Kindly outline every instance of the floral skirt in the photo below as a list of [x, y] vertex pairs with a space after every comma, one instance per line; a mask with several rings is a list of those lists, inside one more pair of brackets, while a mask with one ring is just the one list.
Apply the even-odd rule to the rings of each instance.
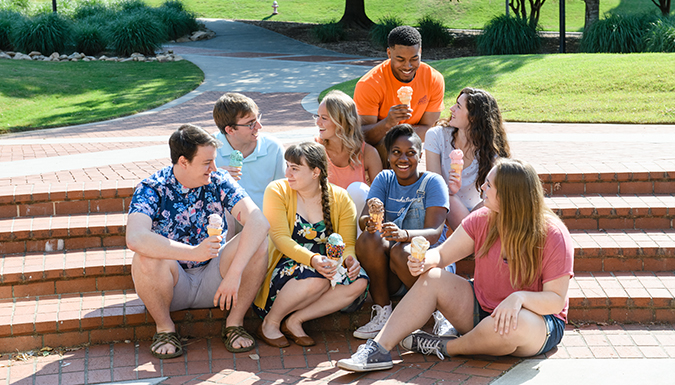
[[[292, 279], [300, 280], [308, 278], [326, 278], [311, 267], [297, 262], [285, 256], [280, 259], [275, 268], [271, 277], [269, 294], [263, 310], [254, 304], [252, 307], [255, 313], [263, 319], [268, 314], [278, 294], [286, 283]], [[358, 310], [364, 301], [368, 292], [367, 288], [362, 295], [356, 298], [354, 302], [340, 311], [344, 312], [352, 312]], [[366, 278], [369, 282], [369, 278], [362, 267], [357, 278]], [[347, 285], [351, 282], [347, 276], [338, 284]]]

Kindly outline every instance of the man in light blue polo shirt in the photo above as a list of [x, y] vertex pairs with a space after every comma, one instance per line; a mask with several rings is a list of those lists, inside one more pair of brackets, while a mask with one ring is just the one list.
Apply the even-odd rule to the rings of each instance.
[[[226, 93], [219, 98], [214, 107], [213, 114], [215, 123], [219, 130], [214, 136], [224, 144], [218, 150], [218, 155], [216, 159], [216, 166], [228, 171], [231, 175], [244, 189], [258, 207], [262, 210], [263, 197], [265, 189], [270, 182], [274, 180], [284, 178], [285, 170], [284, 149], [281, 143], [273, 137], [260, 133], [262, 126], [258, 107], [252, 99], [239, 93]], [[244, 157], [242, 168], [230, 167], [230, 154], [236, 150], [240, 151]], [[235, 226], [237, 234], [241, 230], [241, 226], [237, 222]]]

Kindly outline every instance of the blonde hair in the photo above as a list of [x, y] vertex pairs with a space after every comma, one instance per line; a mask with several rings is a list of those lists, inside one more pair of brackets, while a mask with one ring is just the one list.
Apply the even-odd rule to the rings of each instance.
[[[364, 142], [364, 137], [361, 129], [361, 125], [355, 104], [352, 98], [343, 92], [338, 90], [331, 90], [324, 98], [322, 102], [324, 103], [330, 119], [336, 126], [335, 134], [340, 140], [349, 155], [349, 163], [352, 168], [356, 165], [361, 165], [360, 157], [362, 146]], [[323, 140], [322, 143], [327, 147], [329, 140]]]
[[493, 186], [496, 190], [499, 204], [499, 212], [491, 211], [488, 220], [488, 233], [485, 241], [478, 251], [478, 257], [485, 256], [497, 239], [501, 239], [501, 248], [500, 255], [507, 261], [509, 268], [511, 285], [515, 288], [520, 289], [531, 285], [540, 273], [543, 248], [547, 235], [548, 223], [557, 216], [545, 205], [542, 185], [537, 173], [531, 165], [523, 161], [512, 159], [500, 159], [496, 162]]

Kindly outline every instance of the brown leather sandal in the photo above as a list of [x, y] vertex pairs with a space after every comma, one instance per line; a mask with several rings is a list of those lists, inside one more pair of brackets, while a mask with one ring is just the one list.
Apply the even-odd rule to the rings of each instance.
[[[231, 326], [223, 329], [221, 337], [227, 350], [234, 353], [246, 352], [252, 350], [256, 347], [256, 340], [241, 326]], [[238, 348], [233, 348], [233, 342], [238, 338], [242, 338], [250, 340], [253, 342], [251, 346]]]

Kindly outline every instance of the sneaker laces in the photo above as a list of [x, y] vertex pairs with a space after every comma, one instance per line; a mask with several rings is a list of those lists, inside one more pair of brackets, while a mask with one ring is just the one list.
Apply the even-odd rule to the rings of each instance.
[[435, 321], [432, 333], [436, 335], [441, 335], [448, 330], [443, 329], [447, 329], [446, 324], [449, 324], [449, 322], [443, 315], [440, 311], [436, 311], [433, 313], [433, 317]]
[[445, 357], [441, 350], [440, 343], [441, 345], [442, 340], [435, 340], [421, 337], [417, 337], [417, 345], [419, 352], [426, 355], [434, 352], [439, 359], [444, 360]]
[[357, 363], [366, 363], [368, 358], [370, 354], [376, 351], [377, 347], [375, 344], [366, 343], [361, 345], [357, 348], [357, 352], [352, 355], [352, 360]]

